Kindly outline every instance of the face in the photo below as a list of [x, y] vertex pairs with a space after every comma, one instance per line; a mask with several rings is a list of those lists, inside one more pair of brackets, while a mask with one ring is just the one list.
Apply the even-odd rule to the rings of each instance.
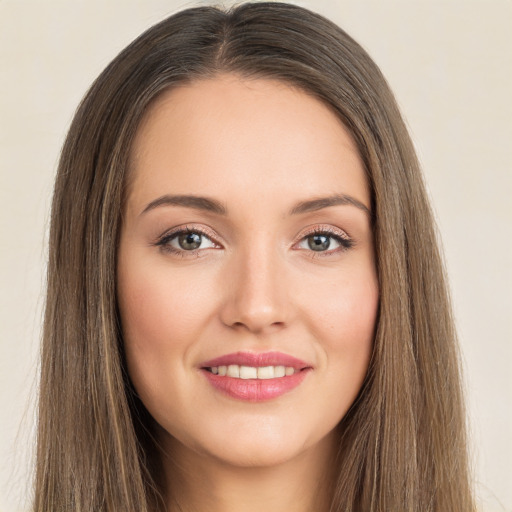
[[142, 401], [161, 428], [163, 442], [171, 442], [187, 452], [240, 466], [277, 464], [311, 452], [333, 438], [333, 430], [353, 402], [365, 377], [372, 347], [378, 303], [378, 291], [369, 211], [370, 197], [363, 165], [352, 137], [329, 108], [307, 94], [282, 83], [263, 79], [247, 80], [225, 74], [166, 92], [152, 107], [138, 131], [132, 153], [132, 169], [118, 257], [118, 296], [129, 375]]

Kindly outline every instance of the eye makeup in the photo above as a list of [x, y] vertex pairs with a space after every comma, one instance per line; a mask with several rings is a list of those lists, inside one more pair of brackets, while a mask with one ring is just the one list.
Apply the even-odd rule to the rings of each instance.
[[[222, 245], [216, 241], [215, 237], [211, 230], [196, 226], [184, 226], [175, 228], [159, 237], [153, 245], [157, 246], [164, 253], [172, 254], [181, 257], [198, 257], [200, 253], [208, 249], [223, 249]], [[312, 257], [321, 257], [330, 256], [350, 249], [356, 244], [343, 230], [334, 228], [330, 226], [320, 225], [309, 228], [306, 232], [301, 234], [299, 241], [293, 244], [292, 249], [310, 252]]]
[[[200, 256], [200, 253], [206, 249], [221, 249], [222, 247], [219, 243], [214, 240], [214, 235], [212, 231], [203, 227], [189, 226], [175, 228], [167, 232], [160, 236], [154, 245], [158, 247], [162, 252], [179, 256], [179, 257]], [[202, 244], [204, 240], [208, 241], [207, 247], [200, 248], [195, 246]]]
[[[355, 244], [354, 240], [350, 238], [346, 232], [340, 229], [325, 225], [317, 225], [310, 228], [304, 233], [302, 233], [299, 241], [293, 246], [298, 250], [302, 250], [311, 252], [311, 257], [326, 257], [346, 251], [352, 248]], [[297, 247], [306, 241], [307, 247]], [[338, 246], [332, 249], [332, 241]]]

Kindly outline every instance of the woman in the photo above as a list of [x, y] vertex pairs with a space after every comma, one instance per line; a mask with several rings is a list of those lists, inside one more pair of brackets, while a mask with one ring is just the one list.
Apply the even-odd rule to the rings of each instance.
[[296, 6], [276, 3], [244, 4], [227, 12], [207, 7], [182, 11], [150, 29], [120, 54], [97, 79], [78, 110], [63, 149], [54, 196], [41, 383], [35, 510], [242, 510], [465, 511], [473, 509], [467, 467], [464, 422], [455, 337], [433, 222], [414, 150], [390, 90], [375, 64], [349, 36], [324, 18]]

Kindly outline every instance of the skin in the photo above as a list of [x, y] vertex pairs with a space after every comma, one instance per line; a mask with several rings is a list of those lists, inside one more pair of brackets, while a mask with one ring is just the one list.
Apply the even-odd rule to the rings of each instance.
[[[328, 510], [330, 473], [337, 440], [334, 429], [356, 398], [367, 371], [374, 336], [379, 294], [370, 217], [370, 195], [362, 161], [351, 135], [328, 107], [305, 93], [280, 82], [222, 75], [165, 92], [151, 108], [139, 129], [133, 147], [132, 168], [118, 256], [118, 295], [129, 375], [141, 399], [157, 423], [167, 481], [173, 497], [168, 510], [214, 511]], [[279, 351], [307, 362], [311, 369], [298, 387], [276, 399], [255, 403], [226, 396], [212, 387], [200, 369], [202, 361], [238, 351], [260, 352]], [[228, 211], [224, 215], [188, 205], [153, 203], [165, 194], [202, 196], [215, 200]], [[182, 227], [206, 233], [196, 251], [186, 251], [170, 233]], [[336, 195], [352, 198], [350, 202], [289, 214], [299, 203]], [[311, 232], [326, 232], [322, 251], [311, 250]]]

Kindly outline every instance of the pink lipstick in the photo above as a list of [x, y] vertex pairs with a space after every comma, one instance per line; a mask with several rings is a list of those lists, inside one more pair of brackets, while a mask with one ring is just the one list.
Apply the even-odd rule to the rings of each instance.
[[258, 353], [246, 352], [238, 352], [219, 357], [202, 363], [200, 369], [213, 387], [219, 391], [233, 398], [253, 402], [266, 401], [280, 396], [294, 389], [301, 384], [312, 366], [305, 362], [286, 354], [275, 352]]

